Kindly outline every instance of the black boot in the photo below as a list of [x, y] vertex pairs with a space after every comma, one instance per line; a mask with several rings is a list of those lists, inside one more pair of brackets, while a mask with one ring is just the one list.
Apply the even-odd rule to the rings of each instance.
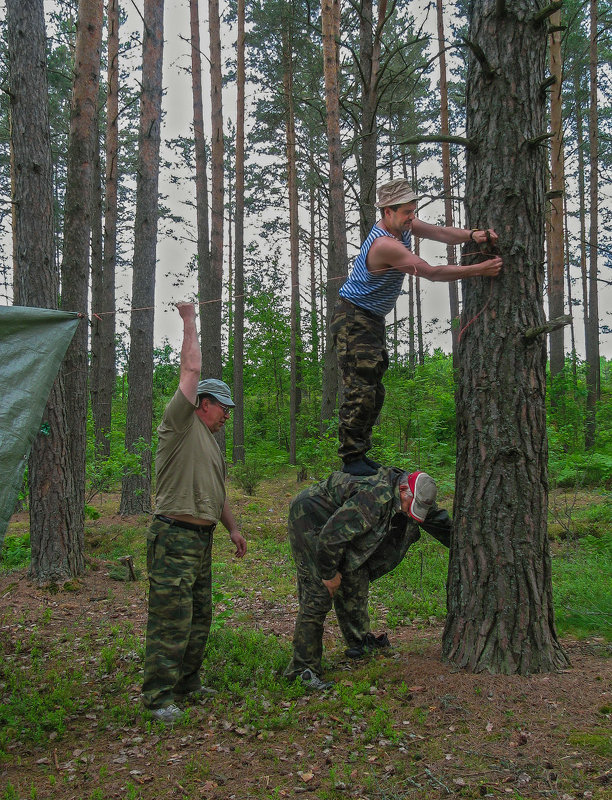
[[361, 658], [378, 650], [384, 650], [392, 648], [390, 642], [386, 633], [380, 634], [376, 636], [370, 632], [368, 632], [361, 643], [345, 650], [345, 655], [350, 658], [356, 659]]

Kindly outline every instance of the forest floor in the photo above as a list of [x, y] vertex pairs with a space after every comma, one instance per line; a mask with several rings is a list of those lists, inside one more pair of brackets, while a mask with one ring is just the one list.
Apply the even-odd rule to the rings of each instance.
[[[22, 692], [24, 727], [17, 718], [6, 722], [0, 766], [0, 800], [83, 800], [177, 798], [224, 800], [255, 798], [363, 798], [367, 800], [462, 797], [592, 799], [612, 799], [612, 661], [610, 644], [600, 638], [562, 640], [572, 665], [562, 672], [525, 677], [466, 674], [441, 661], [441, 620], [395, 625], [390, 632], [392, 654], [359, 661], [345, 659], [336, 624], [330, 620], [325, 639], [329, 671], [337, 686], [322, 695], [309, 695], [282, 680], [257, 677], [260, 666], [253, 665], [253, 685], [218, 681], [219, 694], [207, 703], [190, 707], [186, 721], [167, 729], [142, 712], [139, 695], [146, 614], [146, 580], [114, 580], [115, 560], [90, 555], [85, 577], [54, 593], [34, 586], [23, 569], [0, 575], [0, 703], [7, 703], [9, 692]], [[210, 650], [247, 630], [258, 633], [261, 663], [278, 647], [288, 655], [297, 605], [288, 584], [276, 592], [268, 584], [280, 557], [259, 551], [254, 541], [250, 561], [242, 573], [251, 585], [237, 595], [217, 637], [211, 637]], [[277, 500], [266, 497], [267, 511], [280, 537], [286, 492], [281, 486]], [[126, 523], [107, 513], [89, 527], [89, 541]], [[385, 629], [385, 608], [376, 610], [377, 631]], [[237, 510], [244, 516], [253, 502], [246, 498]], [[146, 519], [133, 520], [135, 529], [144, 534]]]

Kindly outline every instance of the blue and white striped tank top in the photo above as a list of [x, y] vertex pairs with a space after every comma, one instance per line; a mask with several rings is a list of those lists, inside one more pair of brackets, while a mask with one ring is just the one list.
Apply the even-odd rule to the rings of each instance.
[[[392, 269], [376, 275], [367, 270], [366, 259], [370, 248], [374, 240], [382, 236], [388, 236], [395, 238], [388, 232], [374, 225], [361, 247], [348, 278], [339, 291], [340, 296], [361, 307], [383, 318], [393, 310], [402, 289], [405, 273]], [[404, 231], [401, 240], [409, 251], [411, 248], [411, 232]]]

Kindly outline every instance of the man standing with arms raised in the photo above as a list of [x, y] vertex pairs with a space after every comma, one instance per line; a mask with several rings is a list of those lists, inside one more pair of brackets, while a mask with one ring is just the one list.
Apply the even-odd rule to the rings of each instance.
[[477, 264], [432, 266], [411, 251], [411, 234], [446, 244], [463, 244], [471, 240], [478, 245], [496, 246], [498, 237], [494, 230], [474, 230], [432, 225], [416, 219], [417, 197], [407, 179], [399, 179], [379, 186], [377, 207], [381, 209], [382, 219], [373, 227], [361, 248], [348, 279], [339, 290], [340, 298], [332, 316], [331, 329], [343, 383], [343, 398], [339, 411], [339, 454], [344, 463], [342, 471], [355, 475], [373, 475], [379, 465], [367, 458], [372, 428], [383, 406], [385, 390], [381, 380], [389, 364], [385, 338], [385, 318], [393, 309], [401, 292], [405, 273], [433, 281], [451, 281], [479, 276], [498, 276], [503, 263], [501, 257], [493, 256]]
[[246, 552], [247, 544], [238, 529], [227, 500], [225, 486], [226, 470], [224, 458], [213, 435], [224, 425], [234, 406], [229, 387], [218, 379], [200, 380], [201, 352], [196, 329], [195, 304], [182, 302], [176, 304], [183, 323], [179, 387], [167, 406], [158, 430], [159, 437], [156, 459], [156, 497], [155, 516], [147, 535], [147, 569], [150, 582], [143, 690], [143, 703], [156, 720], [171, 724], [181, 719], [183, 713], [177, 704], [189, 697], [200, 698], [214, 692], [202, 686], [199, 673], [212, 618], [212, 589], [211, 560], [213, 532], [218, 522], [222, 522], [236, 548], [236, 556], [242, 558]]

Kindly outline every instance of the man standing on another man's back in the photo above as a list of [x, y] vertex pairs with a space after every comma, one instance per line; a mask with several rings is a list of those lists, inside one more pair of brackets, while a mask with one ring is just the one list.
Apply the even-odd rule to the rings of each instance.
[[247, 545], [236, 524], [227, 501], [225, 487], [226, 470], [224, 458], [213, 435], [224, 425], [234, 406], [229, 387], [218, 379], [200, 380], [201, 352], [196, 329], [195, 304], [181, 302], [176, 305], [183, 322], [179, 388], [166, 407], [158, 432], [159, 436], [156, 460], [156, 497], [155, 516], [147, 535], [147, 569], [150, 582], [143, 690], [143, 702], [156, 720], [172, 724], [184, 715], [176, 703], [191, 698], [200, 698], [215, 692], [202, 686], [199, 673], [212, 618], [212, 589], [211, 560], [213, 532], [219, 520], [226, 527], [239, 559], [246, 553]]
[[339, 454], [344, 463], [342, 471], [354, 475], [374, 475], [380, 465], [367, 457], [373, 426], [383, 406], [385, 392], [382, 378], [389, 364], [385, 338], [385, 318], [393, 309], [401, 292], [405, 273], [435, 281], [451, 281], [479, 276], [498, 276], [503, 260], [495, 254], [476, 264], [432, 266], [411, 251], [411, 234], [446, 244], [461, 244], [470, 241], [489, 250], [497, 245], [498, 237], [494, 230], [477, 229], [473, 230], [431, 225], [416, 218], [417, 197], [407, 179], [399, 179], [379, 186], [377, 207], [381, 210], [382, 218], [373, 227], [362, 246], [347, 280], [339, 290], [340, 299], [334, 310], [330, 326], [343, 383], [343, 398], [339, 411]]

